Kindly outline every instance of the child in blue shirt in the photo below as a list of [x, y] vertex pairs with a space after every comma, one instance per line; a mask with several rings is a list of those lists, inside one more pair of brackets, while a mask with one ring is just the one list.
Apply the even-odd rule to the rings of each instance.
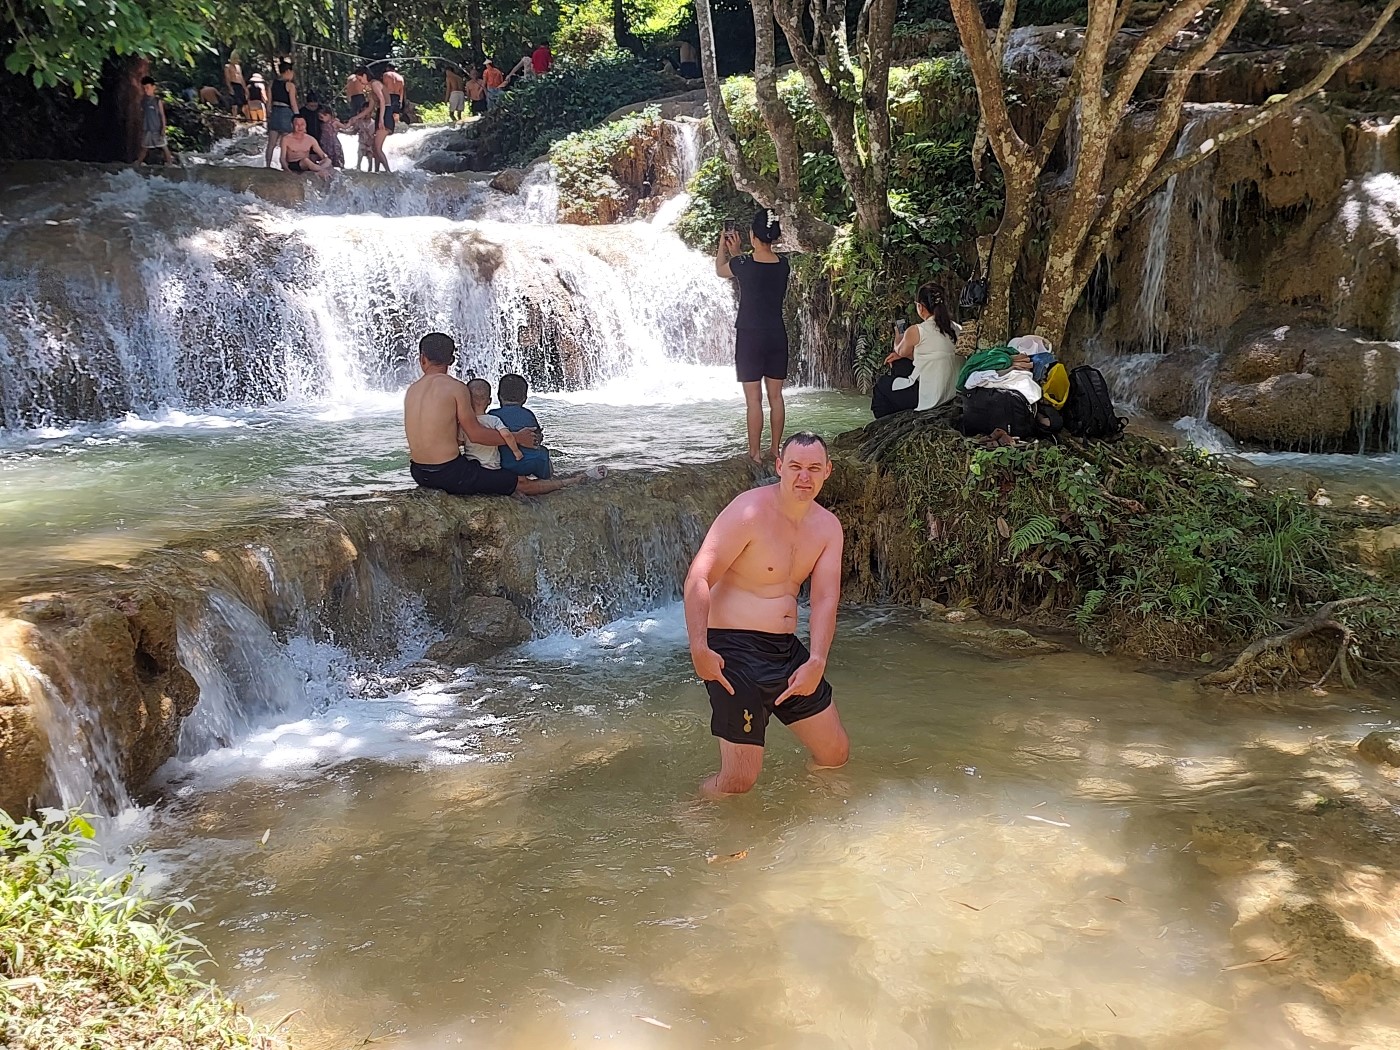
[[524, 377], [516, 374], [508, 374], [501, 377], [497, 390], [500, 407], [490, 410], [490, 414], [502, 420], [510, 431], [517, 433], [529, 429], [535, 430], [535, 447], [527, 447], [521, 443], [519, 460], [506, 455], [501, 457], [501, 468], [523, 476], [533, 476], [542, 480], [551, 478], [552, 470], [548, 449], [542, 445], [542, 429], [535, 414], [524, 406], [528, 393], [528, 383]]

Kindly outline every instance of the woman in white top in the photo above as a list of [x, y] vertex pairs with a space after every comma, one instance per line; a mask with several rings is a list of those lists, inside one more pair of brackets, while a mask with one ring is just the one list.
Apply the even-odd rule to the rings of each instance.
[[877, 381], [872, 401], [872, 411], [877, 418], [894, 412], [912, 409], [925, 411], [953, 398], [961, 361], [956, 354], [956, 338], [960, 327], [951, 321], [942, 286], [930, 282], [919, 286], [915, 306], [921, 321], [903, 332], [885, 363], [893, 368], [891, 373]]

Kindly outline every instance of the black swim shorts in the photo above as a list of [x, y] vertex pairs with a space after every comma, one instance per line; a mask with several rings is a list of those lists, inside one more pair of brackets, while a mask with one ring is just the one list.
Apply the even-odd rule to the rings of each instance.
[[780, 706], [773, 703], [788, 687], [788, 679], [811, 655], [795, 634], [777, 634], [750, 630], [713, 628], [708, 630], [708, 643], [724, 660], [723, 674], [735, 691], [732, 696], [718, 681], [705, 682], [712, 709], [711, 732], [715, 736], [734, 743], [764, 745], [767, 721], [774, 714], [786, 726], [821, 713], [832, 704], [832, 688], [824, 677], [814, 693], [808, 696], [791, 695]]
[[514, 493], [519, 479], [518, 475], [505, 470], [488, 470], [475, 460], [461, 454], [455, 459], [444, 464], [426, 465], [410, 462], [410, 474], [419, 485], [426, 488], [436, 489], [455, 495], [491, 494], [496, 495], [510, 495]]
[[304, 166], [302, 160], [290, 160], [287, 166], [290, 172], [305, 173], [311, 171], [312, 169]]
[[786, 380], [787, 376], [789, 347], [786, 331], [782, 328], [764, 329], [736, 328], [736, 371], [739, 382], [755, 382], [765, 378]]

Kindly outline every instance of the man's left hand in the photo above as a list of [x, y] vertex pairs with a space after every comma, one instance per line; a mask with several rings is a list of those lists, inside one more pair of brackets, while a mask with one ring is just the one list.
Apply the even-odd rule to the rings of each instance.
[[791, 696], [808, 696], [813, 694], [820, 684], [825, 668], [825, 660], [813, 657], [800, 666], [789, 678], [788, 687], [774, 702], [776, 707]]

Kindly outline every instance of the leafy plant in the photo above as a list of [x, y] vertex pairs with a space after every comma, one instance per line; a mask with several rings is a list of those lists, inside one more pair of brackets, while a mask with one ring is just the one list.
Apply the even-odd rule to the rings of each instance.
[[572, 134], [552, 145], [550, 156], [559, 190], [559, 211], [565, 221], [580, 223], [607, 223], [617, 221], [634, 201], [631, 186], [620, 181], [621, 168], [640, 161], [645, 166], [645, 155], [655, 155], [663, 128], [658, 108], [649, 108], [589, 130]]
[[1166, 450], [1148, 440], [1127, 437], [1118, 442], [979, 449], [945, 426], [896, 417], [867, 427], [867, 446], [903, 500], [918, 574], [903, 597], [931, 597], [950, 603], [969, 601], [990, 614], [1037, 617], [1054, 626], [1073, 628], [1089, 642], [1159, 658], [1191, 657], [1250, 641], [1305, 618], [1326, 602], [1357, 595], [1375, 595], [1375, 603], [1345, 611], [1345, 622], [1355, 632], [1356, 664], [1373, 672], [1400, 666], [1400, 586], [1351, 567], [1339, 553], [1339, 530], [1317, 509], [1289, 494], [1247, 489], [1209, 457], [1196, 451]]
[[590, 128], [621, 107], [662, 94], [671, 83], [658, 72], [629, 55], [611, 53], [579, 66], [559, 64], [547, 75], [528, 79], [506, 93], [488, 114], [471, 125], [471, 135], [481, 143], [481, 162], [521, 165], [549, 152], [553, 144], [569, 135]]
[[132, 868], [106, 878], [74, 867], [92, 848], [93, 828], [80, 814], [45, 810], [38, 819], [15, 820], [0, 810], [0, 1045], [18, 1050], [51, 1050], [68, 1047], [90, 1050], [122, 1050], [151, 1046], [269, 1048], [275, 1045], [212, 986], [201, 982], [199, 970], [208, 958], [203, 948], [174, 918], [189, 902], [161, 908], [134, 888], [137, 871]]

